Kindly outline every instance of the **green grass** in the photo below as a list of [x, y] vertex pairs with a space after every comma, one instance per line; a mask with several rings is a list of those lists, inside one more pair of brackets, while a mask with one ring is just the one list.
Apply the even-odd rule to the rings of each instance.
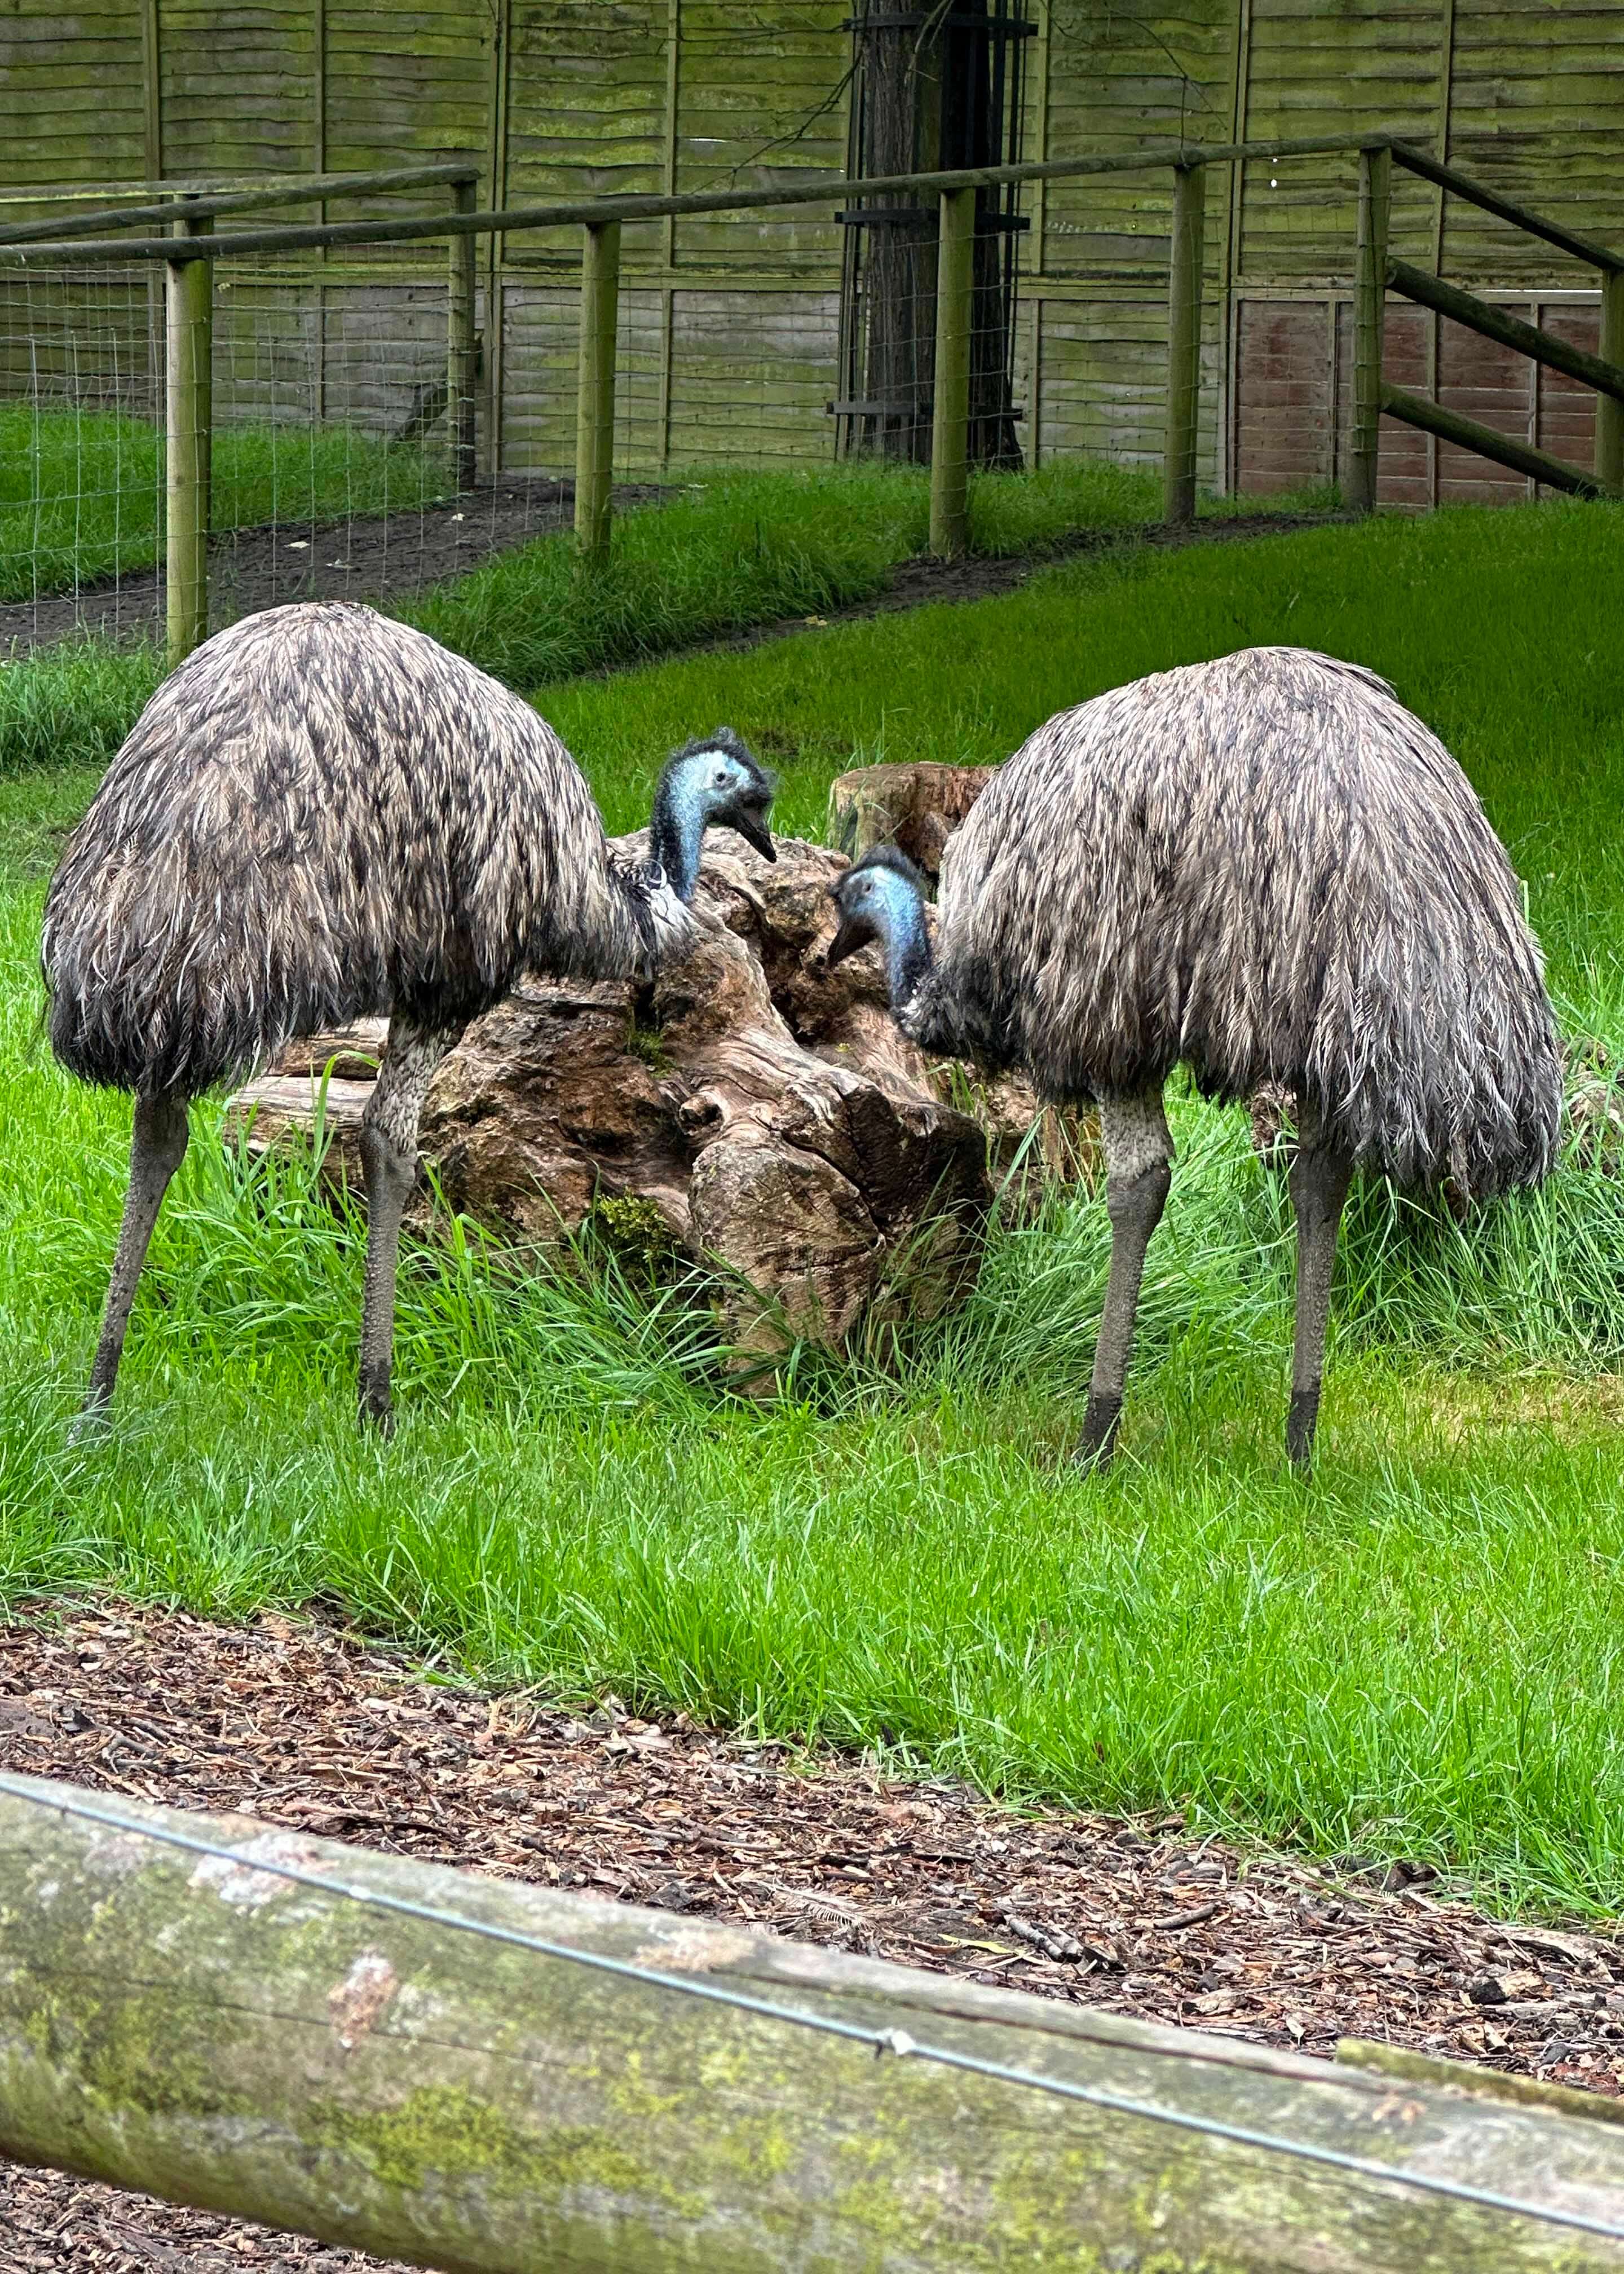
[[[547, 538], [492, 559], [476, 571], [401, 607], [399, 613], [495, 674], [521, 686], [594, 672], [782, 618], [820, 614], [872, 597], [898, 562], [925, 551], [929, 538], [929, 476], [918, 469], [829, 468], [799, 473], [741, 474], [675, 486], [665, 504], [620, 516], [606, 565], [583, 573], [569, 538]], [[1160, 489], [1154, 475], [1097, 461], [1062, 462], [1033, 476], [986, 476], [971, 485], [972, 549], [989, 555], [1041, 551], [1082, 530], [1126, 531], [1156, 516]]]
[[[1120, 1465], [1104, 1480], [1069, 1470], [1109, 1250], [1102, 1204], [1074, 1196], [995, 1241], [972, 1304], [899, 1354], [807, 1363], [797, 1400], [763, 1411], [729, 1399], [705, 1310], [680, 1289], [650, 1301], [597, 1258], [587, 1270], [512, 1276], [472, 1243], [413, 1254], [402, 1280], [399, 1434], [387, 1448], [355, 1436], [349, 1412], [360, 1291], [360, 1227], [329, 1210], [302, 1166], [243, 1171], [222, 1153], [206, 1106], [159, 1231], [109, 1442], [68, 1446], [122, 1198], [128, 1104], [71, 1088], [34, 1043], [38, 868], [87, 775], [0, 782], [0, 841], [18, 877], [0, 906], [1, 1306], [10, 1360], [0, 1389], [0, 1590], [108, 1585], [228, 1614], [334, 1596], [364, 1622], [484, 1675], [662, 1703], [772, 1731], [883, 1745], [1013, 1796], [1107, 1807], [1185, 1804], [1197, 1818], [1325, 1849], [1393, 1850], [1442, 1863], [1499, 1902], [1624, 1908], [1624, 1494], [1619, 1486], [1624, 1324], [1624, 1186], [1583, 1162], [1459, 1227], [1373, 1186], [1357, 1195], [1342, 1251], [1320, 1466], [1306, 1483], [1282, 1468], [1291, 1255], [1282, 1193], [1252, 1157], [1240, 1116], [1174, 1098], [1180, 1168], [1152, 1257]], [[1610, 599], [1624, 569], [1624, 511], [1549, 506], [1062, 567], [1009, 599], [821, 630], [748, 654], [695, 657], [541, 694], [620, 827], [643, 819], [654, 768], [673, 741], [727, 719], [783, 766], [780, 826], [816, 830], [831, 772], [860, 757], [1000, 757], [1050, 711], [1134, 674], [1261, 639], [1313, 644], [1376, 665], [1462, 757], [1525, 877], [1569, 1025], [1624, 1046], [1623, 672]]]
[[[0, 601], [22, 601], [154, 563], [162, 520], [163, 454], [161, 430], [148, 421], [114, 413], [39, 410], [26, 403], [0, 406]], [[222, 423], [213, 439], [213, 526], [218, 531], [404, 509], [447, 494], [451, 487], [441, 454], [340, 426], [298, 427]]]
[[[494, 558], [471, 574], [397, 605], [396, 612], [485, 668], [521, 687], [596, 672], [799, 614], [810, 617], [871, 597], [898, 562], [925, 549], [929, 528], [928, 477], [919, 471], [827, 470], [802, 474], [741, 475], [678, 486], [665, 504], [620, 516], [608, 564], [584, 574], [569, 536], [545, 538]], [[105, 765], [155, 685], [160, 667], [153, 650], [75, 639], [0, 665], [0, 777], [42, 765]], [[1157, 513], [1160, 486], [1152, 474], [1092, 461], [1066, 461], [1028, 476], [985, 476], [972, 486], [973, 540], [981, 553], [1043, 553], [1081, 530], [1127, 534]], [[1334, 505], [1334, 493], [1304, 492], [1283, 502], [1304, 514]], [[380, 478], [411, 456], [395, 453], [375, 461]], [[342, 436], [322, 437], [342, 474]], [[7, 525], [0, 505], [0, 578], [4, 578]], [[1227, 500], [1207, 508], [1216, 516], [1244, 509]], [[272, 440], [237, 433], [244, 451]]]

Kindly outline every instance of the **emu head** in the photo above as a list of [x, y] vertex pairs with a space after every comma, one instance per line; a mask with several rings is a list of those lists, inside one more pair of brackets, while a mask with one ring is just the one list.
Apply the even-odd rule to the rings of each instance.
[[886, 959], [893, 1003], [903, 1001], [929, 964], [930, 955], [923, 910], [923, 878], [913, 862], [895, 846], [872, 847], [829, 888], [838, 915], [838, 927], [826, 957], [831, 968], [874, 939], [880, 943]]
[[683, 836], [696, 847], [708, 826], [732, 826], [765, 859], [776, 862], [776, 853], [767, 825], [767, 815], [775, 793], [776, 784], [734, 731], [722, 727], [712, 734], [689, 742], [668, 761], [656, 797], [656, 814], [665, 804]]

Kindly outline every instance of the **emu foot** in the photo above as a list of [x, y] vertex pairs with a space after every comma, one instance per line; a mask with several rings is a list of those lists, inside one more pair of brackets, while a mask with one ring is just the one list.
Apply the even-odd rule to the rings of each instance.
[[71, 1449], [102, 1442], [111, 1433], [111, 1396], [106, 1389], [93, 1386], [78, 1413], [69, 1426], [66, 1441]]
[[1312, 1466], [1321, 1390], [1317, 1387], [1307, 1390], [1294, 1390], [1289, 1407], [1287, 1428], [1287, 1449], [1289, 1463], [1301, 1472]]
[[380, 1385], [363, 1380], [359, 1390], [357, 1419], [361, 1429], [375, 1429], [385, 1440], [393, 1435], [395, 1428], [395, 1417], [390, 1391], [387, 1382]]
[[1081, 1434], [1073, 1458], [1077, 1466], [1086, 1471], [1101, 1472], [1109, 1466], [1115, 1449], [1123, 1402], [1121, 1396], [1090, 1392]]

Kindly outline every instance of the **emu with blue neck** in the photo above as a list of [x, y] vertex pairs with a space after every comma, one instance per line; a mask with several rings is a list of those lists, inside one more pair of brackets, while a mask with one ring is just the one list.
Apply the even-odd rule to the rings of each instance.
[[705, 831], [711, 826], [732, 826], [764, 860], [777, 861], [765, 818], [775, 785], [735, 733], [724, 727], [689, 742], [667, 763], [656, 790], [650, 822], [650, 853], [681, 901], [690, 901], [696, 884]]
[[924, 911], [922, 877], [913, 862], [893, 846], [873, 848], [831, 888], [840, 915], [839, 928], [827, 956], [831, 968], [872, 940], [878, 940], [885, 957], [890, 1000], [898, 1014], [911, 1004], [932, 970], [932, 952]]

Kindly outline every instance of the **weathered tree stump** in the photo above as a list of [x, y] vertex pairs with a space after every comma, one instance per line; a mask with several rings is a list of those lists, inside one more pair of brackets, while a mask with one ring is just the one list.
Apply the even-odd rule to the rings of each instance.
[[[893, 1026], [875, 951], [827, 968], [834, 922], [827, 889], [846, 862], [826, 847], [780, 839], [776, 865], [744, 850], [709, 855], [695, 900], [698, 945], [643, 994], [629, 984], [530, 979], [472, 1027], [437, 1073], [423, 1117], [423, 1150], [446, 1201], [507, 1241], [546, 1245], [591, 1223], [614, 1244], [650, 1262], [685, 1256], [717, 1268], [718, 1300], [732, 1340], [766, 1360], [799, 1337], [839, 1345], [883, 1325], [936, 1315], [962, 1295], [973, 1278], [989, 1210], [1002, 1184], [1022, 1208], [1047, 1179], [1086, 1167], [1086, 1156], [1023, 1083], [927, 1060]], [[358, 1131], [385, 1032], [380, 1023], [303, 1042], [232, 1099], [228, 1119], [252, 1151], [307, 1135], [322, 1114], [327, 1169], [360, 1191]]]
[[948, 837], [961, 825], [996, 769], [922, 762], [868, 766], [841, 774], [830, 787], [827, 831], [832, 842], [853, 860], [876, 844], [895, 844], [935, 881]]

